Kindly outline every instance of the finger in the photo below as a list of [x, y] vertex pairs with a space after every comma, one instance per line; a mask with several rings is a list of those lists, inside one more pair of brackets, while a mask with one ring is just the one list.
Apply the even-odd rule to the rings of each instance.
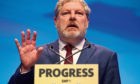
[[23, 32], [21, 32], [22, 37], [21, 38], [21, 42], [23, 48], [26, 44], [25, 41], [25, 33]]
[[27, 45], [30, 44], [31, 33], [29, 29], [27, 29], [27, 33], [26, 42]]
[[39, 58], [40, 57], [43, 50], [43, 47], [39, 47], [37, 51], [37, 58]]
[[36, 41], [37, 33], [35, 30], [33, 33], [32, 42], [32, 43], [35, 47], [36, 44]]
[[15, 41], [17, 47], [20, 52], [21, 48], [21, 47], [19, 42], [16, 38]]

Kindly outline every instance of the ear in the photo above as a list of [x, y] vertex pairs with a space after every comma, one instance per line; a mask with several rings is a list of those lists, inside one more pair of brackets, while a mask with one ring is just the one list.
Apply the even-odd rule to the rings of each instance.
[[57, 18], [55, 17], [54, 16], [54, 22], [56, 26], [56, 24]]
[[88, 28], [89, 22], [89, 18], [87, 18], [86, 28]]
[[57, 17], [54, 17], [55, 28], [57, 29]]

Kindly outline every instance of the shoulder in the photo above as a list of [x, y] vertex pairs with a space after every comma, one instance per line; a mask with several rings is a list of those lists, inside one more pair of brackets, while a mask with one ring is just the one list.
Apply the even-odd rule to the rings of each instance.
[[114, 55], [115, 53], [116, 55], [116, 52], [110, 49], [97, 44], [89, 43], [91, 44], [91, 48], [95, 49], [94, 50], [94, 54], [99, 55], [97, 56], [109, 57]]
[[114, 51], [101, 45], [95, 44], [91, 42], [86, 39], [85, 44], [86, 45], [90, 45], [91, 47], [91, 49], [93, 49], [99, 52], [105, 52], [110, 53], [114, 53]]
[[37, 46], [37, 50], [39, 47], [43, 47], [43, 49], [47, 49], [51, 47], [52, 46], [58, 46], [58, 41], [56, 39], [56, 41], [49, 43], [48, 43], [41, 45]]
[[106, 47], [99, 45], [95, 44], [96, 49], [102, 51], [103, 52], [114, 53], [114, 51]]

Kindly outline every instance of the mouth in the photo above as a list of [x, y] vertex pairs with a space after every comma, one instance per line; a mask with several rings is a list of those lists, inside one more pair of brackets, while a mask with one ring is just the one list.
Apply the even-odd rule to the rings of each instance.
[[79, 27], [75, 24], [70, 24], [66, 27], [73, 28], [77, 28]]

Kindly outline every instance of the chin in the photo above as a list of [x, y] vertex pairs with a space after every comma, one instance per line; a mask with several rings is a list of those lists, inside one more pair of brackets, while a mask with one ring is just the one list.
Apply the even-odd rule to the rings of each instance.
[[79, 31], [72, 31], [70, 32], [63, 32], [63, 37], [68, 38], [77, 38], [81, 35]]

